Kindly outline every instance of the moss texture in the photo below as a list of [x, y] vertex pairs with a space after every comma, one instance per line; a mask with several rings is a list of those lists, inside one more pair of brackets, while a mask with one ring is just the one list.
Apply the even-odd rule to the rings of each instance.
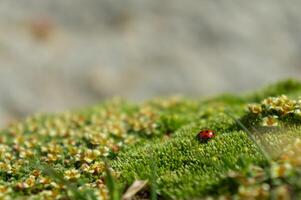
[[[282, 167], [281, 163], [278, 162], [285, 148], [299, 137], [300, 114], [298, 97], [301, 93], [301, 83], [293, 80], [286, 80], [252, 93], [241, 95], [226, 94], [201, 100], [192, 100], [181, 98], [155, 99], [138, 105], [117, 99], [112, 100], [91, 108], [53, 115], [36, 115], [18, 123], [13, 124], [0, 132], [0, 198], [41, 199], [118, 199], [135, 180], [148, 180], [148, 187], [138, 193], [134, 198], [186, 199], [224, 196], [242, 198], [250, 192], [249, 196], [258, 193], [254, 198], [271, 198], [271, 195], [291, 195], [286, 187], [294, 188], [294, 194], [298, 194], [299, 189], [295, 180], [287, 183], [291, 176], [271, 176], [275, 166]], [[201, 143], [195, 136], [203, 129], [213, 129], [217, 135], [207, 143]], [[254, 178], [262, 170], [264, 175], [260, 180]], [[249, 184], [242, 184], [252, 179], [256, 180]], [[291, 165], [293, 169], [299, 169], [297, 165]], [[298, 173], [293, 170], [296, 178]]]

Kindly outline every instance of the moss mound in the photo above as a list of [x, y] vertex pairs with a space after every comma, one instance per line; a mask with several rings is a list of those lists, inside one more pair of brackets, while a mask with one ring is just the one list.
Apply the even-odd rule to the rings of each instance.
[[[253, 93], [239, 96], [225, 95], [199, 100], [191, 100], [183, 98], [156, 99], [138, 105], [121, 100], [115, 99], [87, 109], [52, 115], [37, 115], [26, 119], [25, 121], [13, 124], [1, 131], [0, 140], [0, 198], [32, 199], [119, 199], [135, 180], [147, 180], [147, 186], [130, 196], [135, 199], [184, 199], [212, 197], [244, 198], [249, 197], [260, 199], [283, 195], [297, 195], [299, 191], [298, 180], [300, 167], [296, 156], [299, 148], [298, 139], [301, 135], [300, 128], [300, 102], [297, 96], [301, 95], [301, 83], [288, 79]], [[208, 128], [215, 131], [216, 137], [205, 144], [195, 138], [199, 131]], [[292, 160], [288, 152], [295, 152]], [[287, 149], [293, 145], [294, 149]]]

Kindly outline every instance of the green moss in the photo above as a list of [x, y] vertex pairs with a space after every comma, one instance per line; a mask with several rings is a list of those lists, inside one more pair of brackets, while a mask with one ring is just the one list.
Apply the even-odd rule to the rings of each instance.
[[301, 95], [300, 94], [301, 83], [298, 81], [293, 79], [289, 79], [287, 80], [281, 81], [275, 84], [271, 85], [268, 86], [254, 93], [252, 93], [246, 96], [246, 97], [248, 101], [259, 102], [268, 97], [273, 96], [279, 96], [283, 94], [285, 94], [291, 96]]
[[[271, 95], [274, 96], [285, 94], [292, 96], [298, 95], [301, 91], [301, 87], [300, 83], [292, 80], [288, 80], [268, 87], [252, 95], [248, 95], [240, 97], [231, 95], [224, 95], [209, 99], [201, 102], [198, 111], [199, 118], [181, 128], [173, 135], [169, 138], [164, 140], [148, 141], [142, 145], [134, 147], [120, 154], [112, 163], [113, 167], [120, 171], [122, 181], [129, 184], [136, 179], [150, 179], [152, 162], [156, 162], [158, 193], [167, 199], [172, 198], [176, 199], [203, 196], [213, 191], [216, 185], [220, 184], [223, 176], [230, 170], [241, 170], [251, 164], [255, 164], [264, 166], [268, 163], [250, 139], [233, 120], [227, 113], [228, 112], [237, 117], [244, 117], [244, 121], [252, 120], [251, 116], [245, 115], [248, 102], [258, 102]], [[203, 128], [208, 128], [216, 130], [217, 136], [215, 139], [207, 144], [201, 144], [196, 140], [195, 135]]]
[[234, 169], [238, 170], [242, 167], [241, 164], [242, 159], [246, 163], [251, 163], [262, 164], [265, 162], [263, 157], [259, 154], [254, 145], [243, 132], [224, 133], [216, 137], [215, 140], [207, 144], [200, 144], [195, 138], [195, 134], [200, 129], [196, 126], [192, 126], [184, 129], [178, 132], [182, 136], [176, 136], [168, 141], [164, 142], [151, 143], [127, 152], [120, 155], [113, 165], [117, 169], [121, 170], [121, 177], [130, 184], [135, 179], [150, 179], [152, 175], [151, 170], [152, 162], [156, 162], [156, 172], [158, 177], [157, 181], [158, 187], [158, 193], [167, 198], [180, 198], [204, 195], [206, 192], [220, 181], [220, 177], [230, 169]]
[[[29, 197], [40, 199], [61, 194], [62, 198], [68, 199], [92, 196], [106, 197], [112, 188], [119, 188], [114, 194], [125, 192], [121, 188], [127, 188], [135, 179], [149, 180], [151, 188], [156, 188], [153, 192], [165, 199], [189, 199], [193, 197], [203, 197], [215, 190], [217, 195], [238, 192], [237, 184], [230, 185], [226, 189], [222, 184], [230, 180], [226, 178], [229, 171], [247, 171], [251, 164], [266, 168], [270, 163], [250, 138], [236, 122], [233, 118], [241, 119], [248, 127], [248, 123], [260, 121], [264, 116], [254, 116], [247, 111], [248, 104], [260, 102], [267, 97], [285, 94], [292, 98], [301, 95], [301, 84], [293, 79], [277, 83], [257, 92], [240, 96], [228, 94], [201, 100], [191, 100], [183, 98], [157, 99], [140, 104], [136, 104], [117, 99], [105, 102], [97, 106], [79, 111], [65, 113], [54, 115], [39, 115], [29, 118], [22, 122], [13, 125], [1, 131], [0, 140], [0, 186], [3, 196], [15, 197]], [[202, 143], [195, 138], [200, 129], [213, 129], [217, 136], [207, 143]], [[292, 120], [296, 118], [285, 118], [282, 124], [290, 124], [294, 122], [293, 138], [297, 137], [299, 121]], [[106, 169], [104, 159], [112, 168], [112, 173], [109, 177], [111, 185], [105, 186]], [[269, 140], [271, 145], [280, 146], [279, 137], [275, 140]], [[263, 135], [269, 131], [264, 129], [259, 129], [260, 134]], [[112, 178], [116, 179], [118, 187], [115, 187]], [[264, 148], [264, 144], [259, 140], [258, 144]], [[66, 185], [65, 189], [59, 185]]]

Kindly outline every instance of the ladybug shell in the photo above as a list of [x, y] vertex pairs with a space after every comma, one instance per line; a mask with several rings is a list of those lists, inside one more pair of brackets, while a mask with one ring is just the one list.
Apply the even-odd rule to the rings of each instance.
[[215, 138], [215, 134], [214, 131], [209, 129], [204, 129], [206, 130], [202, 130], [198, 133], [197, 137], [200, 141], [205, 142], [206, 142], [213, 138], [214, 136]]

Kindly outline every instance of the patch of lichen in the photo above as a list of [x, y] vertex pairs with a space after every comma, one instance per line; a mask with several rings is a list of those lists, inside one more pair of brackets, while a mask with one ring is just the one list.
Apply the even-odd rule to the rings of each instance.
[[[246, 110], [247, 105], [254, 102], [258, 103], [270, 96], [277, 96], [284, 94], [294, 98], [301, 94], [301, 83], [290, 80], [269, 87], [252, 95], [239, 96], [231, 95], [221, 95], [217, 97], [201, 100], [190, 100], [183, 98], [155, 99], [141, 104], [136, 104], [116, 99], [105, 102], [97, 106], [79, 111], [75, 111], [52, 115], [36, 115], [28, 118], [24, 121], [13, 124], [1, 131], [0, 140], [0, 198], [61, 199], [101, 198], [105, 199], [109, 198], [108, 184], [105, 180], [107, 171], [115, 178], [118, 184], [125, 188], [137, 179], [151, 180], [151, 187], [156, 186], [155, 194], [167, 199], [176, 199], [205, 196], [214, 188], [226, 180], [227, 172], [232, 171], [240, 172], [247, 170], [251, 164], [266, 169], [268, 162], [248, 136], [231, 116], [244, 119], [248, 122], [255, 122], [271, 114], [269, 110], [261, 116]], [[217, 136], [207, 144], [200, 144], [195, 138], [200, 129], [209, 128], [215, 130]], [[108, 170], [105, 160], [112, 167]], [[293, 125], [298, 126], [299, 121], [295, 120]], [[297, 109], [294, 104], [294, 116]]]

